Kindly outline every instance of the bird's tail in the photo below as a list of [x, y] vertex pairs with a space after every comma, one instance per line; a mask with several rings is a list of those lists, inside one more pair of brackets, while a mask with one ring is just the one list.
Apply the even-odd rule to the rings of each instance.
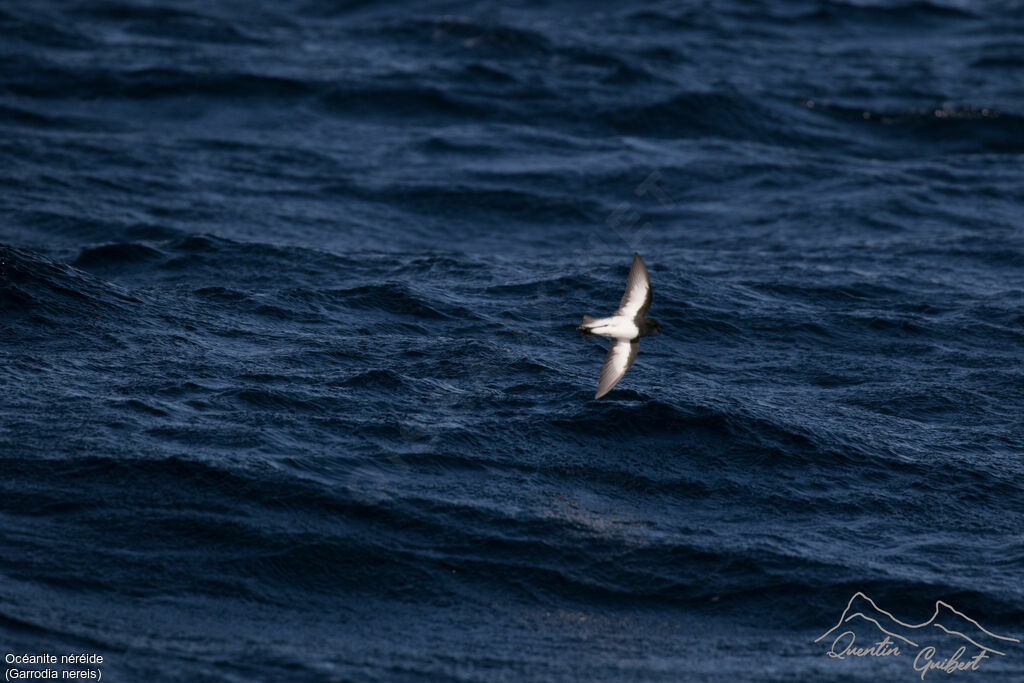
[[588, 315], [584, 315], [581, 323], [576, 329], [586, 334], [590, 331], [590, 327], [593, 322], [597, 320], [597, 318]]

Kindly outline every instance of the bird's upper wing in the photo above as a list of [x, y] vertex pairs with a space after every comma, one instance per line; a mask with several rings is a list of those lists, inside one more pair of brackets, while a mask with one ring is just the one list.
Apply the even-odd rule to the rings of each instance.
[[600, 398], [611, 390], [621, 379], [636, 359], [638, 348], [638, 343], [637, 339], [629, 340], [613, 339], [611, 343], [602, 368], [595, 399]]
[[624, 295], [615, 314], [626, 316], [630, 318], [636, 318], [638, 313], [641, 317], [646, 314], [650, 307], [652, 299], [652, 293], [648, 271], [639, 254], [635, 253], [633, 262], [630, 270]]

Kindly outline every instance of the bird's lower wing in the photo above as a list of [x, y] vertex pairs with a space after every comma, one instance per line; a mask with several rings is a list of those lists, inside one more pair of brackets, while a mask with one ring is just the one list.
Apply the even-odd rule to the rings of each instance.
[[621, 379], [636, 359], [638, 344], [637, 340], [613, 340], [612, 340], [602, 368], [595, 399], [600, 398], [611, 390]]

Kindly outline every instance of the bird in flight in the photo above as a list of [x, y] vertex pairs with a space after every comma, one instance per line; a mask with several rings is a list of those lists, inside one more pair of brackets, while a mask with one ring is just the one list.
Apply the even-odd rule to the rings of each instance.
[[587, 336], [606, 336], [612, 340], [602, 368], [595, 398], [599, 399], [610, 391], [621, 379], [636, 359], [639, 338], [659, 331], [660, 327], [657, 320], [645, 317], [652, 303], [652, 293], [648, 271], [639, 254], [635, 253], [628, 277], [625, 292], [618, 309], [612, 316], [601, 318], [584, 315], [582, 322], [577, 329]]

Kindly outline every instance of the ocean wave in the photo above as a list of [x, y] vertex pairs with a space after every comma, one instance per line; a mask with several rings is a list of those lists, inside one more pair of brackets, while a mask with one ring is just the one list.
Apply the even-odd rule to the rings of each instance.
[[870, 2], [850, 2], [843, 0], [825, 0], [814, 13], [807, 15], [807, 19], [846, 20], [854, 20], [874, 25], [879, 21], [879, 17], [885, 17], [886, 21], [903, 22], [913, 22], [930, 19], [966, 20], [979, 18], [979, 16], [961, 3], [952, 4], [919, 0], [905, 0]]
[[960, 107], [943, 105], [929, 109], [897, 111], [879, 111], [825, 103], [814, 101], [812, 108], [844, 122], [856, 125], [867, 132], [906, 146], [907, 137], [939, 146], [949, 151], [1004, 153], [1017, 153], [1024, 149], [1024, 119], [1017, 115], [994, 108], [967, 106]]
[[527, 54], [546, 53], [550, 48], [549, 40], [540, 31], [456, 15], [445, 15], [435, 19], [418, 19], [386, 22], [378, 28], [382, 37], [402, 35], [462, 49], [493, 50], [506, 54], [510, 53]]
[[622, 105], [598, 109], [592, 119], [621, 134], [642, 134], [646, 136], [673, 138], [691, 138], [713, 136], [748, 139], [774, 143], [813, 144], [814, 139], [806, 135], [794, 135], [787, 124], [787, 119], [766, 102], [738, 92], [720, 91], [677, 92], [659, 101]]
[[142, 243], [113, 243], [94, 247], [88, 247], [82, 250], [72, 265], [79, 268], [94, 268], [106, 266], [116, 266], [124, 264], [134, 264], [151, 261], [162, 257], [164, 255], [158, 250]]
[[128, 2], [105, 1], [97, 3], [81, 4], [73, 8], [72, 15], [78, 18], [114, 24], [132, 34], [159, 37], [166, 40], [193, 41], [218, 44], [255, 45], [264, 43], [239, 28], [237, 21], [221, 18], [168, 5], [150, 5], [142, 6]]
[[7, 68], [10, 73], [6, 86], [9, 91], [19, 95], [38, 98], [85, 99], [108, 98], [148, 99], [166, 97], [202, 96], [215, 99], [240, 97], [291, 98], [309, 96], [326, 88], [323, 84], [275, 75], [224, 71], [197, 71], [181, 68], [158, 67], [131, 69], [119, 69], [71, 66], [53, 61], [35, 59], [26, 61], [33, 64], [32, 71], [36, 76], [31, 79], [18, 79], [14, 70]]
[[80, 320], [86, 316], [122, 311], [132, 304], [138, 304], [140, 300], [118, 286], [100, 280], [70, 266], [53, 261], [39, 254], [12, 246], [0, 244], [0, 304], [7, 314], [30, 313], [53, 322], [64, 316]]

